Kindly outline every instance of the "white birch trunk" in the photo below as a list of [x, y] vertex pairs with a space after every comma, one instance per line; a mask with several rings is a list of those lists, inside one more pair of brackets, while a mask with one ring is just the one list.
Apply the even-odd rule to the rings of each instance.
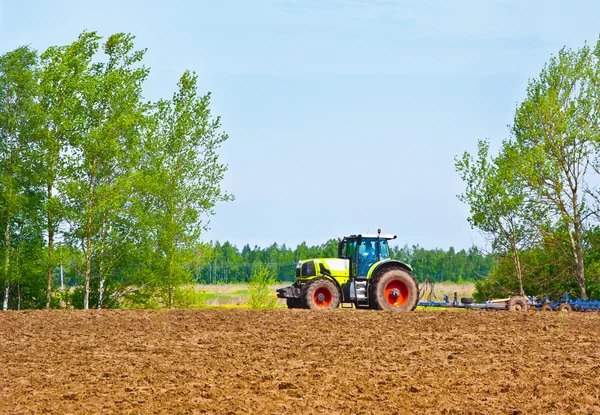
[[101, 278], [99, 284], [99, 295], [98, 304], [97, 308], [100, 309], [102, 308], [103, 300], [103, 294], [105, 279], [103, 278]]
[[10, 221], [8, 221], [5, 232], [5, 238], [6, 254], [4, 270], [4, 274], [6, 279], [5, 282], [4, 296], [3, 305], [3, 311], [8, 311], [9, 289], [9, 281], [8, 281], [10, 266]]
[[8, 309], [9, 290], [9, 287], [8, 283], [5, 283], [4, 295], [3, 306], [3, 311], [7, 311]]

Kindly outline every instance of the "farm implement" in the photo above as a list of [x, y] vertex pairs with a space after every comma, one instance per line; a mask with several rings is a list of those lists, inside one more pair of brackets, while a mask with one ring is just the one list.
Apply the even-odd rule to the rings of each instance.
[[471, 297], [462, 297], [459, 303], [456, 293], [452, 300], [446, 295], [443, 301], [421, 301], [417, 304], [422, 307], [447, 308], [481, 309], [494, 310], [523, 311], [557, 311], [561, 312], [582, 311], [600, 311], [600, 301], [594, 300], [571, 299], [567, 293], [563, 299], [555, 301], [551, 301], [547, 298], [541, 299], [534, 297], [516, 296], [508, 298], [491, 300], [485, 302], [475, 303]]

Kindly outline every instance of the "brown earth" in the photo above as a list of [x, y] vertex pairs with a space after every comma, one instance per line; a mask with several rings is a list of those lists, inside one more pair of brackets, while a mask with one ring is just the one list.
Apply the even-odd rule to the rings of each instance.
[[600, 413], [600, 314], [593, 313], [490, 312], [419, 311], [408, 313], [344, 310], [333, 311], [212, 309], [208, 310], [141, 311], [127, 310], [103, 311], [0, 312], [0, 414], [166, 413], [265, 414], [519, 414], [577, 414]]

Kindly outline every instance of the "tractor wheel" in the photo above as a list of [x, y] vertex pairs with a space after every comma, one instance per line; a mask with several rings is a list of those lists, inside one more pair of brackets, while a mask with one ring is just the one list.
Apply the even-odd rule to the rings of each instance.
[[308, 308], [313, 310], [334, 309], [338, 308], [340, 301], [340, 293], [336, 285], [332, 281], [322, 278], [314, 280], [305, 286], [304, 293], [304, 301]]
[[566, 313], [574, 311], [571, 305], [567, 303], [563, 303], [558, 306], [557, 311], [562, 312], [566, 312]]
[[466, 304], [471, 305], [469, 304], [474, 304], [474, 299], [471, 297], [462, 297], [461, 300], [461, 304]]
[[540, 309], [540, 311], [548, 312], [552, 312], [553, 310], [551, 306], [547, 304], [543, 305]]
[[301, 298], [286, 298], [286, 304], [288, 309], [297, 309], [304, 308], [304, 306], [303, 302]]
[[528, 301], [526, 297], [516, 296], [512, 297], [511, 297], [507, 304], [506, 309], [509, 311], [527, 311], [529, 307]]
[[378, 275], [371, 284], [371, 295], [370, 302], [378, 309], [392, 311], [411, 311], [416, 308], [419, 298], [418, 284], [412, 274], [404, 270], [396, 268], [386, 270], [383, 274]]

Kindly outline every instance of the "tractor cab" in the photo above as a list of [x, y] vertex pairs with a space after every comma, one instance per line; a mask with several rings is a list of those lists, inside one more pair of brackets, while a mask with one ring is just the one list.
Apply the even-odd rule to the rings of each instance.
[[381, 235], [353, 235], [339, 239], [338, 244], [338, 258], [349, 260], [350, 276], [360, 279], [365, 279], [372, 265], [380, 261], [385, 260], [390, 258], [390, 254], [388, 240], [396, 239], [396, 235]]

